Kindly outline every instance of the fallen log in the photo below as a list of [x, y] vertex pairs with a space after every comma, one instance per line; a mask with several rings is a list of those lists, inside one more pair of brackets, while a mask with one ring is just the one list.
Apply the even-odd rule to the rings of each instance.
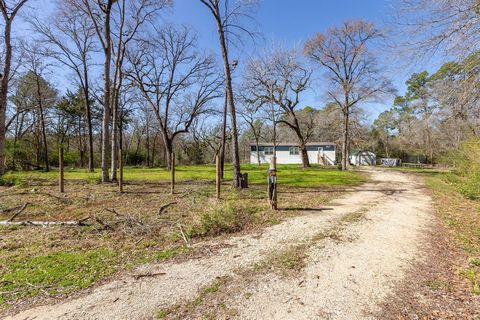
[[17, 221], [11, 221], [5, 220], [7, 221], [0, 221], [0, 226], [15, 226], [13, 225], [22, 226], [45, 226], [43, 227], [52, 226], [64, 225], [67, 226], [80, 226], [85, 225], [78, 221]]
[[63, 221], [27, 221], [12, 221], [13, 217], [8, 220], [0, 221], [0, 226], [15, 226], [13, 225], [22, 226], [41, 226], [45, 227], [50, 226], [84, 226], [88, 225], [84, 222], [92, 218], [91, 216], [87, 216], [79, 220]]

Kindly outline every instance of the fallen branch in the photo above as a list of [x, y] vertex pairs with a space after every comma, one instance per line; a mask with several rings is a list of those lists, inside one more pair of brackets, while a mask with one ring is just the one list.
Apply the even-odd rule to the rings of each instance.
[[158, 211], [158, 215], [161, 215], [163, 212], [164, 211], [169, 207], [172, 205], [177, 204], [177, 202], [171, 202], [167, 204], [161, 206]]
[[83, 226], [86, 224], [84, 222], [92, 218], [90, 217], [92, 216], [87, 216], [79, 220], [78, 221], [78, 225]]
[[112, 209], [108, 208], [104, 208], [104, 210], [112, 213], [116, 215], [117, 216], [121, 216], [121, 214], [119, 214], [113, 207]]
[[167, 274], [164, 272], [157, 272], [159, 273], [155, 273], [139, 274], [134, 274], [130, 275], [136, 280], [139, 280], [140, 278], [149, 277], [153, 277]]
[[20, 206], [16, 206], [11, 208], [2, 209], [0, 212], [3, 214], [9, 213], [19, 209], [23, 206], [22, 205], [18, 205]]
[[25, 209], [29, 204], [28, 202], [26, 203], [22, 206], [20, 208], [17, 212], [10, 217], [11, 218], [6, 221], [11, 222], [12, 222], [15, 217], [16, 217], [25, 210]]
[[178, 226], [180, 230], [180, 232], [185, 243], [187, 247], [190, 247], [190, 245], [186, 236], [184, 232], [181, 224], [178, 224]]
[[142, 236], [141, 238], [137, 240], [134, 244], [134, 245], [138, 245], [144, 238]]
[[114, 229], [111, 226], [106, 223], [105, 223], [101, 220], [99, 218], [95, 217], [95, 221], [99, 223], [104, 229]]

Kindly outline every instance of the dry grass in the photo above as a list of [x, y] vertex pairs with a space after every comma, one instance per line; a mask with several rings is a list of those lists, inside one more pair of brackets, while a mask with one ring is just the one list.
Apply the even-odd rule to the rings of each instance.
[[[265, 185], [254, 185], [243, 191], [234, 191], [225, 183], [221, 201], [215, 199], [213, 185], [197, 182], [183, 182], [177, 186], [177, 194], [170, 196], [168, 184], [145, 182], [125, 185], [125, 194], [118, 194], [115, 184], [98, 184], [85, 181], [67, 181], [65, 195], [57, 193], [54, 180], [35, 180], [28, 186], [0, 187], [0, 211], [30, 203], [27, 207], [14, 221], [36, 220], [49, 221], [81, 220], [88, 217], [84, 226], [64, 226], [46, 227], [20, 226], [0, 227], [0, 310], [37, 296], [62, 296], [87, 287], [119, 271], [130, 269], [137, 265], [192, 254], [185, 246], [185, 239], [189, 244], [204, 238], [229, 233], [246, 232], [280, 222], [287, 217], [302, 213], [304, 209], [317, 209], [342, 192], [329, 187], [311, 187], [281, 186], [279, 192], [280, 211], [271, 211], [265, 197]], [[73, 276], [76, 270], [86, 264], [92, 267], [82, 269], [83, 275], [91, 281], [85, 282]], [[11, 218], [12, 212], [0, 214], [0, 220]], [[168, 203], [175, 203], [166, 208], [159, 216], [158, 209]], [[43, 276], [45, 266], [55, 265], [47, 270], [47, 275]], [[65, 283], [59, 279], [67, 278]]]
[[427, 185], [431, 190], [433, 195], [435, 208], [446, 225], [450, 235], [463, 250], [467, 260], [460, 273], [468, 279], [471, 284], [471, 289], [473, 293], [480, 295], [480, 262], [480, 230], [480, 201], [467, 199], [457, 191], [457, 186], [450, 183], [446, 176], [431, 176], [426, 179]]

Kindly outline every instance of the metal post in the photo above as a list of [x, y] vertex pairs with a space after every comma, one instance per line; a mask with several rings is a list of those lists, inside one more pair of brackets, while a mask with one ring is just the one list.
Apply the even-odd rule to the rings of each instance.
[[59, 151], [59, 189], [60, 193], [64, 193], [64, 152], [63, 145], [61, 145]]

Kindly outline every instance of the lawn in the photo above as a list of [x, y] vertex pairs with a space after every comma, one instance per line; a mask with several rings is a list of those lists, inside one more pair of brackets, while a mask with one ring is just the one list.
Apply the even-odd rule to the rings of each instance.
[[[349, 171], [343, 172], [334, 168], [324, 168], [320, 166], [313, 166], [304, 170], [297, 165], [278, 165], [278, 183], [293, 186], [332, 186], [355, 185], [364, 181], [363, 177], [356, 172]], [[165, 182], [170, 180], [171, 173], [165, 168], [126, 167], [124, 171], [124, 180], [129, 181], [161, 181]], [[180, 182], [185, 181], [215, 181], [215, 167], [211, 165], [199, 165], [195, 166], [176, 166], [176, 180]], [[57, 171], [53, 170], [49, 172], [35, 171], [24, 171], [8, 172], [2, 179], [7, 182], [11, 181], [18, 184], [33, 180], [55, 180], [58, 175]], [[247, 164], [242, 166], [242, 171], [249, 174], [249, 182], [255, 184], [262, 184], [266, 183], [268, 165], [257, 165]], [[70, 180], [82, 180], [95, 182], [100, 180], [101, 173], [99, 168], [93, 174], [83, 169], [67, 169], [65, 172], [65, 179]], [[226, 177], [227, 181], [232, 179], [232, 168], [228, 164], [225, 169]]]
[[126, 168], [125, 175], [127, 182], [123, 194], [118, 193], [116, 183], [98, 184], [100, 171], [90, 174], [83, 170], [69, 169], [66, 174], [66, 194], [59, 194], [57, 187], [57, 172], [9, 172], [3, 179], [4, 186], [0, 186], [0, 220], [8, 220], [14, 213], [8, 209], [29, 205], [14, 221], [36, 220], [43, 221], [77, 221], [86, 219], [82, 225], [41, 227], [22, 225], [0, 227], [0, 319], [3, 311], [18, 304], [30, 304], [30, 300], [65, 296], [88, 287], [118, 272], [135, 272], [135, 267], [142, 264], [170, 259], [185, 259], [200, 254], [186, 245], [218, 236], [252, 231], [280, 222], [289, 217], [300, 214], [323, 214], [317, 209], [327, 205], [330, 200], [342, 194], [344, 187], [358, 185], [367, 179], [359, 172], [351, 171], [347, 172], [315, 166], [306, 170], [294, 165], [280, 165], [278, 173], [279, 181], [279, 211], [271, 210], [266, 199], [266, 182], [267, 166], [245, 165], [242, 170], [249, 173], [250, 188], [240, 191], [232, 189], [229, 179], [231, 175], [231, 166], [226, 167], [227, 180], [223, 183], [221, 200], [215, 199], [214, 166], [177, 166], [177, 193], [171, 196], [168, 182], [171, 174], [164, 168]]

